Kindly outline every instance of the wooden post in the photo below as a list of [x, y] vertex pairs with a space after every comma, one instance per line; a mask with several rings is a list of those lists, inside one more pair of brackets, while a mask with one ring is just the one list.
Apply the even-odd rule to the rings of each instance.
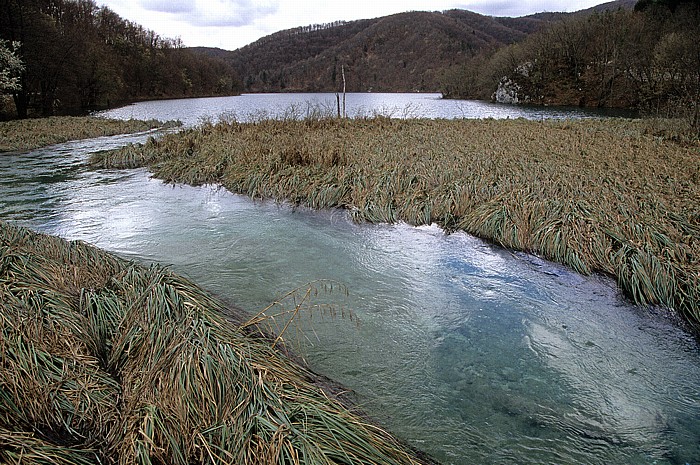
[[341, 69], [343, 84], [343, 103], [342, 108], [343, 114], [343, 118], [347, 118], [346, 107], [346, 82], [344, 70], [344, 65], [341, 65]]

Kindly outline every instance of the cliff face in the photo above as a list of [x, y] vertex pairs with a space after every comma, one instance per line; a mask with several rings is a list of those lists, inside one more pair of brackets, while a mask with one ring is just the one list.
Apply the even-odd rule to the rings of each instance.
[[[555, 77], [539, 83], [536, 78], [524, 73], [520, 68], [514, 72], [504, 77], [499, 81], [496, 89], [491, 96], [491, 100], [499, 103], [512, 104], [527, 104], [561, 106], [599, 107], [618, 108], [636, 108], [639, 103], [639, 94], [628, 90], [637, 88], [637, 84], [631, 81], [625, 76], [621, 74], [611, 79], [604, 93], [598, 85], [600, 78], [592, 72], [586, 73], [580, 80], [573, 81], [564, 77]], [[525, 65], [533, 65], [531, 61]]]

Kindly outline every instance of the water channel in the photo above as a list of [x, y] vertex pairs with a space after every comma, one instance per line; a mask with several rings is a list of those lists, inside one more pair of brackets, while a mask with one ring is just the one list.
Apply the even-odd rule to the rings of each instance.
[[[91, 170], [85, 163], [91, 152], [147, 139], [152, 133], [71, 142], [24, 154], [0, 154], [0, 219], [71, 239], [81, 239], [130, 259], [167, 264], [222, 298], [254, 313], [289, 291], [317, 279], [335, 280], [348, 288], [349, 296], [337, 291], [319, 298], [353, 314], [357, 320], [314, 313], [303, 320], [299, 348], [312, 368], [353, 389], [361, 406], [395, 434], [446, 464], [499, 463], [700, 464], [700, 351], [697, 343], [660, 310], [636, 307], [621, 295], [612, 280], [599, 276], [585, 277], [531, 255], [509, 252], [461, 233], [446, 235], [436, 227], [354, 224], [343, 211], [312, 211], [248, 199], [213, 187], [167, 186], [142, 170]], [[238, 98], [147, 102], [108, 112], [109, 116], [183, 120], [187, 126], [211, 118], [252, 115], [287, 108], [315, 108], [308, 95], [286, 94], [276, 104], [273, 96], [242, 96]], [[436, 97], [405, 94], [369, 97], [368, 107], [403, 117], [407, 109], [425, 116], [458, 117], [489, 110], [492, 117], [546, 117], [542, 111], [470, 102], [441, 101]], [[554, 109], [551, 117], [589, 117], [577, 110]], [[335, 95], [315, 96], [324, 105], [335, 103]], [[353, 109], [363, 96], [352, 95]]]

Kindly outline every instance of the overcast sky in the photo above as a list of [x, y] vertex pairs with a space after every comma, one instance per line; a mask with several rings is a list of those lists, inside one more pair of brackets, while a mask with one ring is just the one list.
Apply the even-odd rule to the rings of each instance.
[[454, 8], [465, 9], [492, 16], [520, 16], [545, 11], [575, 11], [603, 3], [610, 0], [398, 0], [97, 0], [98, 5], [107, 6], [123, 18], [139, 24], [166, 38], [180, 38], [185, 46], [203, 46], [234, 50], [272, 33], [293, 27], [337, 21], [373, 18], [406, 11], [441, 11]]

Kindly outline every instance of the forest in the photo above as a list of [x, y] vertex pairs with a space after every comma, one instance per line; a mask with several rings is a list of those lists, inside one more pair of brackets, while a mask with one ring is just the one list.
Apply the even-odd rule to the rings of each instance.
[[536, 18], [492, 18], [461, 9], [444, 12], [407, 12], [378, 18], [292, 29], [278, 32], [225, 55], [234, 66], [243, 80], [245, 90], [251, 92], [308, 91], [336, 91], [342, 87], [342, 72], [344, 68], [348, 92], [388, 92], [439, 91], [443, 71], [460, 64], [483, 48], [501, 46], [517, 42], [546, 22]]
[[[345, 69], [347, 90], [355, 92], [442, 92], [448, 96], [460, 96], [462, 76], [467, 77], [471, 71], [470, 67], [503, 48], [514, 45], [556, 24], [612, 10], [633, 10], [636, 0], [617, 0], [575, 13], [540, 13], [522, 17], [493, 17], [459, 9], [440, 11], [412, 11], [377, 18], [317, 25], [280, 31], [232, 52], [210, 49], [209, 54], [229, 59], [240, 75], [246, 92], [315, 91], [338, 91], [342, 86], [340, 72]], [[492, 84], [494, 92], [502, 76], [498, 76]], [[491, 98], [490, 94], [479, 98]]]
[[517, 43], [495, 49], [484, 49], [459, 66], [445, 74], [442, 90], [447, 97], [492, 99], [508, 103], [633, 108], [651, 115], [688, 117], [698, 129], [698, 101], [700, 94], [700, 2], [696, 1], [641, 0], [631, 9], [608, 10], [587, 15], [575, 15], [552, 23], [547, 27]]
[[94, 0], [0, 0], [0, 95], [5, 98], [0, 105], [0, 117], [48, 116], [55, 114], [79, 114], [136, 100], [237, 94], [242, 87], [232, 64], [185, 48], [179, 40], [166, 38], [122, 18], [107, 7], [98, 7]]

